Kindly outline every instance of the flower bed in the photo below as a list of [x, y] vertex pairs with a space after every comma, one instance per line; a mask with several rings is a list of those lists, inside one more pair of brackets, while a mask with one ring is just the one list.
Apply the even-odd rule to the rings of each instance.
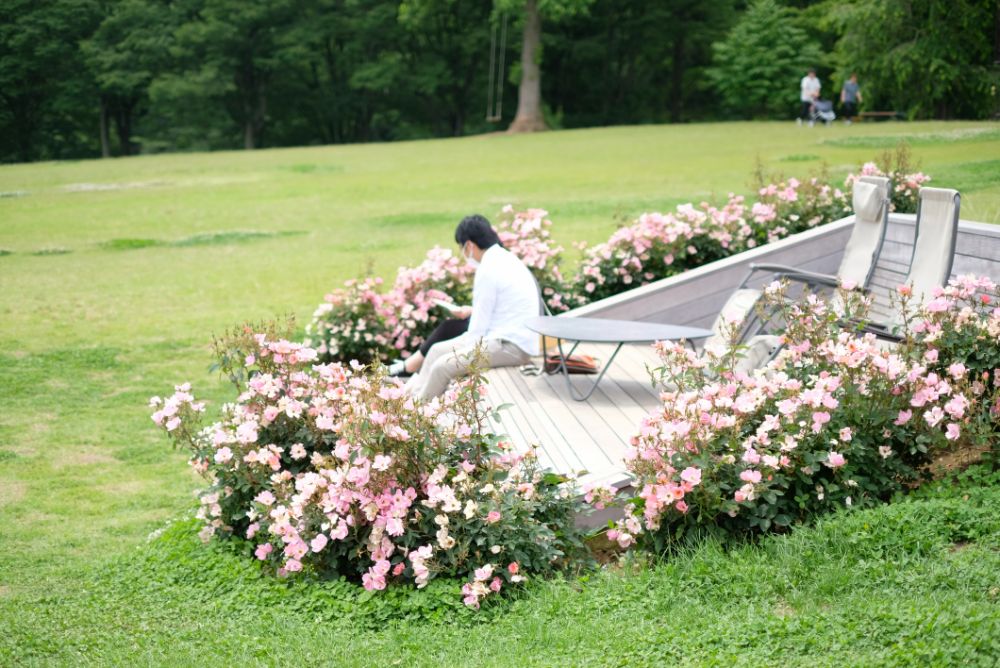
[[[657, 344], [663, 364], [659, 377], [671, 387], [663, 393], [663, 407], [644, 419], [625, 460], [636, 481], [637, 496], [625, 501], [625, 515], [608, 534], [624, 548], [637, 542], [659, 549], [693, 530], [730, 535], [783, 529], [838, 507], [871, 505], [922, 479], [932, 455], [946, 448], [977, 446], [998, 454], [1000, 400], [1000, 292], [989, 278], [961, 277], [924, 305], [912, 304], [907, 287], [900, 290], [900, 306], [907, 313], [904, 342], [893, 349], [879, 343], [872, 335], [843, 330], [844, 319], [863, 318], [867, 305], [858, 293], [841, 291], [842, 311], [813, 296], [790, 304], [780, 283], [767, 289], [768, 307], [780, 310], [788, 327], [782, 338], [786, 348], [776, 360], [752, 375], [732, 371], [733, 358], [699, 358], [680, 345]], [[611, 502], [611, 489], [588, 489], [591, 502], [603, 504]]]
[[540, 471], [533, 453], [515, 453], [486, 430], [480, 399], [486, 389], [475, 374], [440, 399], [423, 404], [405, 396], [400, 385], [390, 384], [360, 365], [317, 364], [318, 351], [280, 338], [273, 329], [257, 332], [247, 326], [216, 342], [223, 369], [234, 380], [239, 394], [236, 402], [222, 406], [221, 419], [204, 428], [200, 424], [205, 405], [195, 399], [188, 384], [178, 386], [170, 398], [152, 398], [153, 418], [179, 446], [191, 449], [191, 464], [210, 484], [199, 496], [203, 539], [236, 537], [251, 542], [255, 556], [284, 577], [302, 571], [322, 576], [344, 576], [373, 591], [404, 581], [423, 588], [434, 576], [466, 578], [462, 599], [471, 606], [510, 585], [569, 566], [582, 549], [581, 537], [573, 527], [574, 512], [581, 510], [573, 492], [560, 477]]
[[[496, 228], [503, 244], [529, 267], [539, 283], [547, 308], [556, 313], [580, 306], [833, 221], [850, 214], [847, 194], [817, 176], [801, 181], [794, 178], [759, 186], [753, 202], [731, 193], [720, 207], [707, 202], [679, 205], [673, 213], [643, 213], [634, 222], [615, 231], [607, 242], [583, 249], [583, 258], [574, 276], [564, 277], [561, 267], [564, 249], [552, 241], [548, 213], [540, 209], [517, 210], [505, 205]], [[406, 357], [421, 344], [443, 315], [434, 309], [435, 298], [467, 303], [471, 293], [471, 269], [449, 251], [435, 247], [418, 267], [400, 268], [391, 289], [381, 293], [382, 279], [370, 278], [361, 282], [349, 281], [344, 288], [328, 293], [306, 329], [306, 345], [315, 347], [324, 361], [385, 361], [394, 356]], [[893, 210], [915, 212], [918, 188], [930, 179], [924, 173], [910, 172], [908, 152], [899, 151], [882, 157], [889, 171], [883, 172], [873, 163], [865, 163], [859, 175], [849, 175], [844, 183], [849, 189], [860, 175], [886, 175], [892, 180]]]

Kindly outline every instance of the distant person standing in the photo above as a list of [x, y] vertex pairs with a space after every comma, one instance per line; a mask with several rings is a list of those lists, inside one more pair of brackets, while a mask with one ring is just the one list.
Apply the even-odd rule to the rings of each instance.
[[852, 117], [856, 116], [858, 103], [863, 102], [857, 79], [856, 73], [852, 73], [848, 81], [843, 84], [840, 99], [842, 107], [842, 113], [848, 126], [851, 122]]
[[798, 123], [801, 124], [803, 119], [808, 120], [810, 116], [814, 102], [819, 98], [821, 87], [820, 81], [816, 75], [815, 69], [810, 68], [807, 75], [801, 81], [801, 108]]

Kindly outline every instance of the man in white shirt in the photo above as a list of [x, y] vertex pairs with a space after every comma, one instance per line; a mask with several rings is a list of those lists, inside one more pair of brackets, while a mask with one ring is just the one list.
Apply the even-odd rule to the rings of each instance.
[[798, 122], [800, 125], [803, 119], [809, 119], [812, 106], [819, 97], [821, 89], [821, 84], [814, 69], [810, 69], [805, 77], [801, 81], [801, 93], [800, 97], [801, 101], [801, 108]]
[[501, 245], [495, 230], [483, 216], [473, 215], [463, 219], [456, 229], [455, 238], [466, 260], [476, 268], [468, 330], [457, 338], [437, 343], [430, 348], [419, 372], [408, 381], [406, 387], [412, 396], [423, 399], [439, 396], [446, 390], [450, 381], [466, 373], [477, 349], [481, 349], [487, 367], [515, 366], [527, 363], [531, 356], [540, 354], [540, 336], [526, 327], [525, 323], [529, 318], [539, 315], [540, 303], [537, 285], [530, 271], [520, 260]]

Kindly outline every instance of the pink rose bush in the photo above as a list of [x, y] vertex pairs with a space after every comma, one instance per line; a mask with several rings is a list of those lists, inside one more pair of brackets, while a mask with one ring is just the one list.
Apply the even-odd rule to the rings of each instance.
[[618, 229], [607, 242], [585, 249], [583, 260], [572, 283], [575, 305], [580, 305], [631, 289], [728, 255], [732, 249], [743, 249], [752, 232], [746, 216], [747, 211], [742, 196], [731, 195], [728, 202], [719, 209], [704, 202], [697, 207], [690, 204], [679, 205], [673, 213], [644, 213], [631, 224]]
[[931, 177], [919, 171], [906, 173], [890, 168], [884, 171], [874, 162], [868, 162], [863, 165], [858, 174], [849, 174], [845, 181], [845, 188], [850, 189], [860, 176], [877, 176], [888, 177], [890, 181], [890, 211], [901, 213], [915, 213], [917, 209], [919, 189], [931, 181]]
[[963, 445], [984, 447], [995, 456], [998, 450], [997, 420], [1000, 415], [1000, 313], [997, 288], [988, 278], [962, 277], [937, 293], [944, 306], [913, 305], [901, 345], [887, 346], [872, 335], [844, 329], [844, 323], [863, 317], [867, 304], [859, 294], [841, 291], [841, 311], [812, 295], [791, 303], [782, 285], [768, 290], [767, 308], [778, 310], [787, 327], [782, 337], [785, 348], [773, 362], [752, 374], [733, 371], [733, 358], [699, 357], [683, 346], [659, 342], [663, 406], [643, 419], [625, 460], [636, 481], [634, 497], [624, 500], [624, 516], [608, 533], [624, 548], [639, 542], [659, 549], [695, 529], [732, 534], [784, 529], [833, 508], [874, 504], [922, 478], [934, 453]]
[[315, 347], [323, 361], [342, 361], [357, 360], [365, 364], [376, 360], [385, 361], [394, 356], [407, 356], [422, 343], [438, 322], [440, 309], [434, 304], [436, 299], [466, 303], [471, 297], [471, 267], [448, 250], [435, 246], [417, 267], [400, 267], [395, 282], [387, 292], [382, 291], [382, 278], [369, 278], [363, 281], [347, 281], [344, 288], [330, 292], [313, 314], [313, 319], [306, 329], [305, 345]]
[[679, 205], [673, 213], [645, 213], [630, 225], [619, 228], [608, 241], [585, 250], [583, 261], [572, 283], [574, 304], [579, 305], [646, 284], [728, 256], [849, 215], [849, 200], [843, 192], [814, 177], [804, 182], [794, 179], [762, 186], [758, 192], [758, 199], [749, 205], [742, 196], [730, 193], [726, 202], [718, 208], [704, 201], [696, 207], [690, 204]]
[[[929, 371], [950, 384], [968, 383], [973, 391], [971, 396], [951, 396], [940, 412], [925, 413], [925, 420], [945, 425], [948, 440], [958, 441], [963, 433], [958, 420], [947, 419], [966, 417], [980, 422], [973, 430], [991, 434], [994, 453], [1000, 440], [1000, 427], [994, 418], [1000, 410], [996, 402], [990, 405], [988, 398], [1000, 384], [1000, 290], [990, 277], [965, 275], [952, 280], [948, 286], [935, 288], [926, 304], [916, 304], [907, 285], [900, 288], [900, 307], [905, 314], [906, 331], [914, 342], [922, 363]], [[922, 402], [935, 398], [931, 390], [914, 398], [913, 409], [922, 408]], [[976, 402], [976, 406], [969, 406], [969, 401]]]
[[793, 178], [761, 187], [758, 191], [758, 200], [752, 207], [751, 218], [754, 229], [753, 239], [747, 246], [771, 243], [787, 236], [845, 217], [851, 213], [850, 203], [845, 192], [826, 183], [818, 177], [812, 177], [803, 182]]
[[390, 310], [380, 290], [382, 279], [370, 277], [362, 280], [351, 279], [345, 282], [344, 287], [327, 294], [314, 313], [312, 322], [306, 327], [306, 345], [313, 345], [318, 355], [324, 359], [354, 359], [364, 363], [385, 358], [391, 349], [391, 342], [386, 316]]
[[517, 453], [485, 429], [484, 385], [476, 374], [440, 398], [423, 404], [406, 397], [402, 388], [359, 364], [320, 363], [315, 349], [246, 327], [217, 342], [224, 371], [237, 382], [238, 398], [222, 407], [220, 420], [202, 427], [205, 405], [194, 398], [188, 385], [178, 386], [172, 397], [151, 399], [154, 420], [179, 445], [191, 450], [191, 464], [209, 484], [199, 495], [203, 539], [230, 538], [247, 540], [255, 557], [282, 577], [300, 573], [348, 577], [371, 591], [406, 582], [421, 588], [438, 575], [471, 581], [462, 597], [471, 606], [513, 584], [557, 571], [582, 552], [581, 537], [573, 527], [573, 514], [580, 509], [573, 490], [561, 478], [541, 472], [533, 453]]
[[400, 267], [392, 287], [385, 296], [385, 316], [389, 339], [393, 349], [406, 357], [421, 344], [438, 323], [442, 313], [433, 301], [438, 299], [467, 305], [471, 300], [471, 294], [473, 269], [460, 257], [448, 250], [435, 246], [417, 267]]
[[510, 204], [502, 208], [497, 229], [498, 235], [503, 245], [523, 262], [531, 271], [538, 282], [543, 298], [551, 312], [558, 313], [569, 309], [566, 292], [568, 288], [559, 268], [562, 258], [563, 248], [553, 242], [549, 229], [552, 225], [547, 212], [541, 209], [530, 208], [524, 211], [516, 211]]

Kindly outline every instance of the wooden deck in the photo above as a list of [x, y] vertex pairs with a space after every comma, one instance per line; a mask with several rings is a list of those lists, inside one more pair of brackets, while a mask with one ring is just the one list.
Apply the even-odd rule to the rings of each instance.
[[[643, 416], [658, 405], [657, 392], [652, 388], [646, 366], [658, 366], [651, 346], [625, 346], [594, 394], [586, 403], [571, 399], [562, 376], [524, 376], [515, 368], [493, 369], [487, 373], [490, 402], [495, 406], [509, 404], [494, 429], [507, 435], [518, 449], [536, 445], [543, 464], [556, 472], [581, 474], [581, 482], [602, 481], [619, 487], [629, 483], [621, 459]], [[709, 327], [731, 292], [742, 282], [751, 263], [781, 263], [830, 274], [837, 269], [853, 223], [852, 217], [587, 305], [568, 313], [564, 317], [588, 316], [704, 327]], [[969, 273], [985, 274], [1000, 282], [1000, 226], [961, 221], [953, 275]], [[891, 214], [887, 237], [888, 245], [876, 270], [874, 287], [891, 291], [902, 279], [901, 271], [912, 247], [914, 215]], [[606, 360], [612, 351], [609, 346], [581, 344], [578, 352]], [[573, 380], [582, 386], [594, 377], [582, 376]]]
[[[563, 473], [574, 473], [614, 484], [625, 481], [622, 462], [629, 439], [644, 416], [658, 405], [658, 394], [653, 388], [647, 369], [660, 366], [651, 346], [632, 345], [623, 347], [593, 394], [586, 402], [571, 399], [564, 376], [558, 375], [525, 376], [516, 368], [501, 368], [488, 372], [489, 395], [497, 404], [512, 404], [502, 411], [500, 424], [494, 425], [498, 432], [506, 433], [517, 446], [537, 445], [540, 459], [545, 466]], [[607, 360], [613, 351], [613, 345], [581, 344], [576, 353], [592, 355], [599, 360]], [[575, 376], [570, 379], [581, 393], [594, 380], [594, 376]]]

